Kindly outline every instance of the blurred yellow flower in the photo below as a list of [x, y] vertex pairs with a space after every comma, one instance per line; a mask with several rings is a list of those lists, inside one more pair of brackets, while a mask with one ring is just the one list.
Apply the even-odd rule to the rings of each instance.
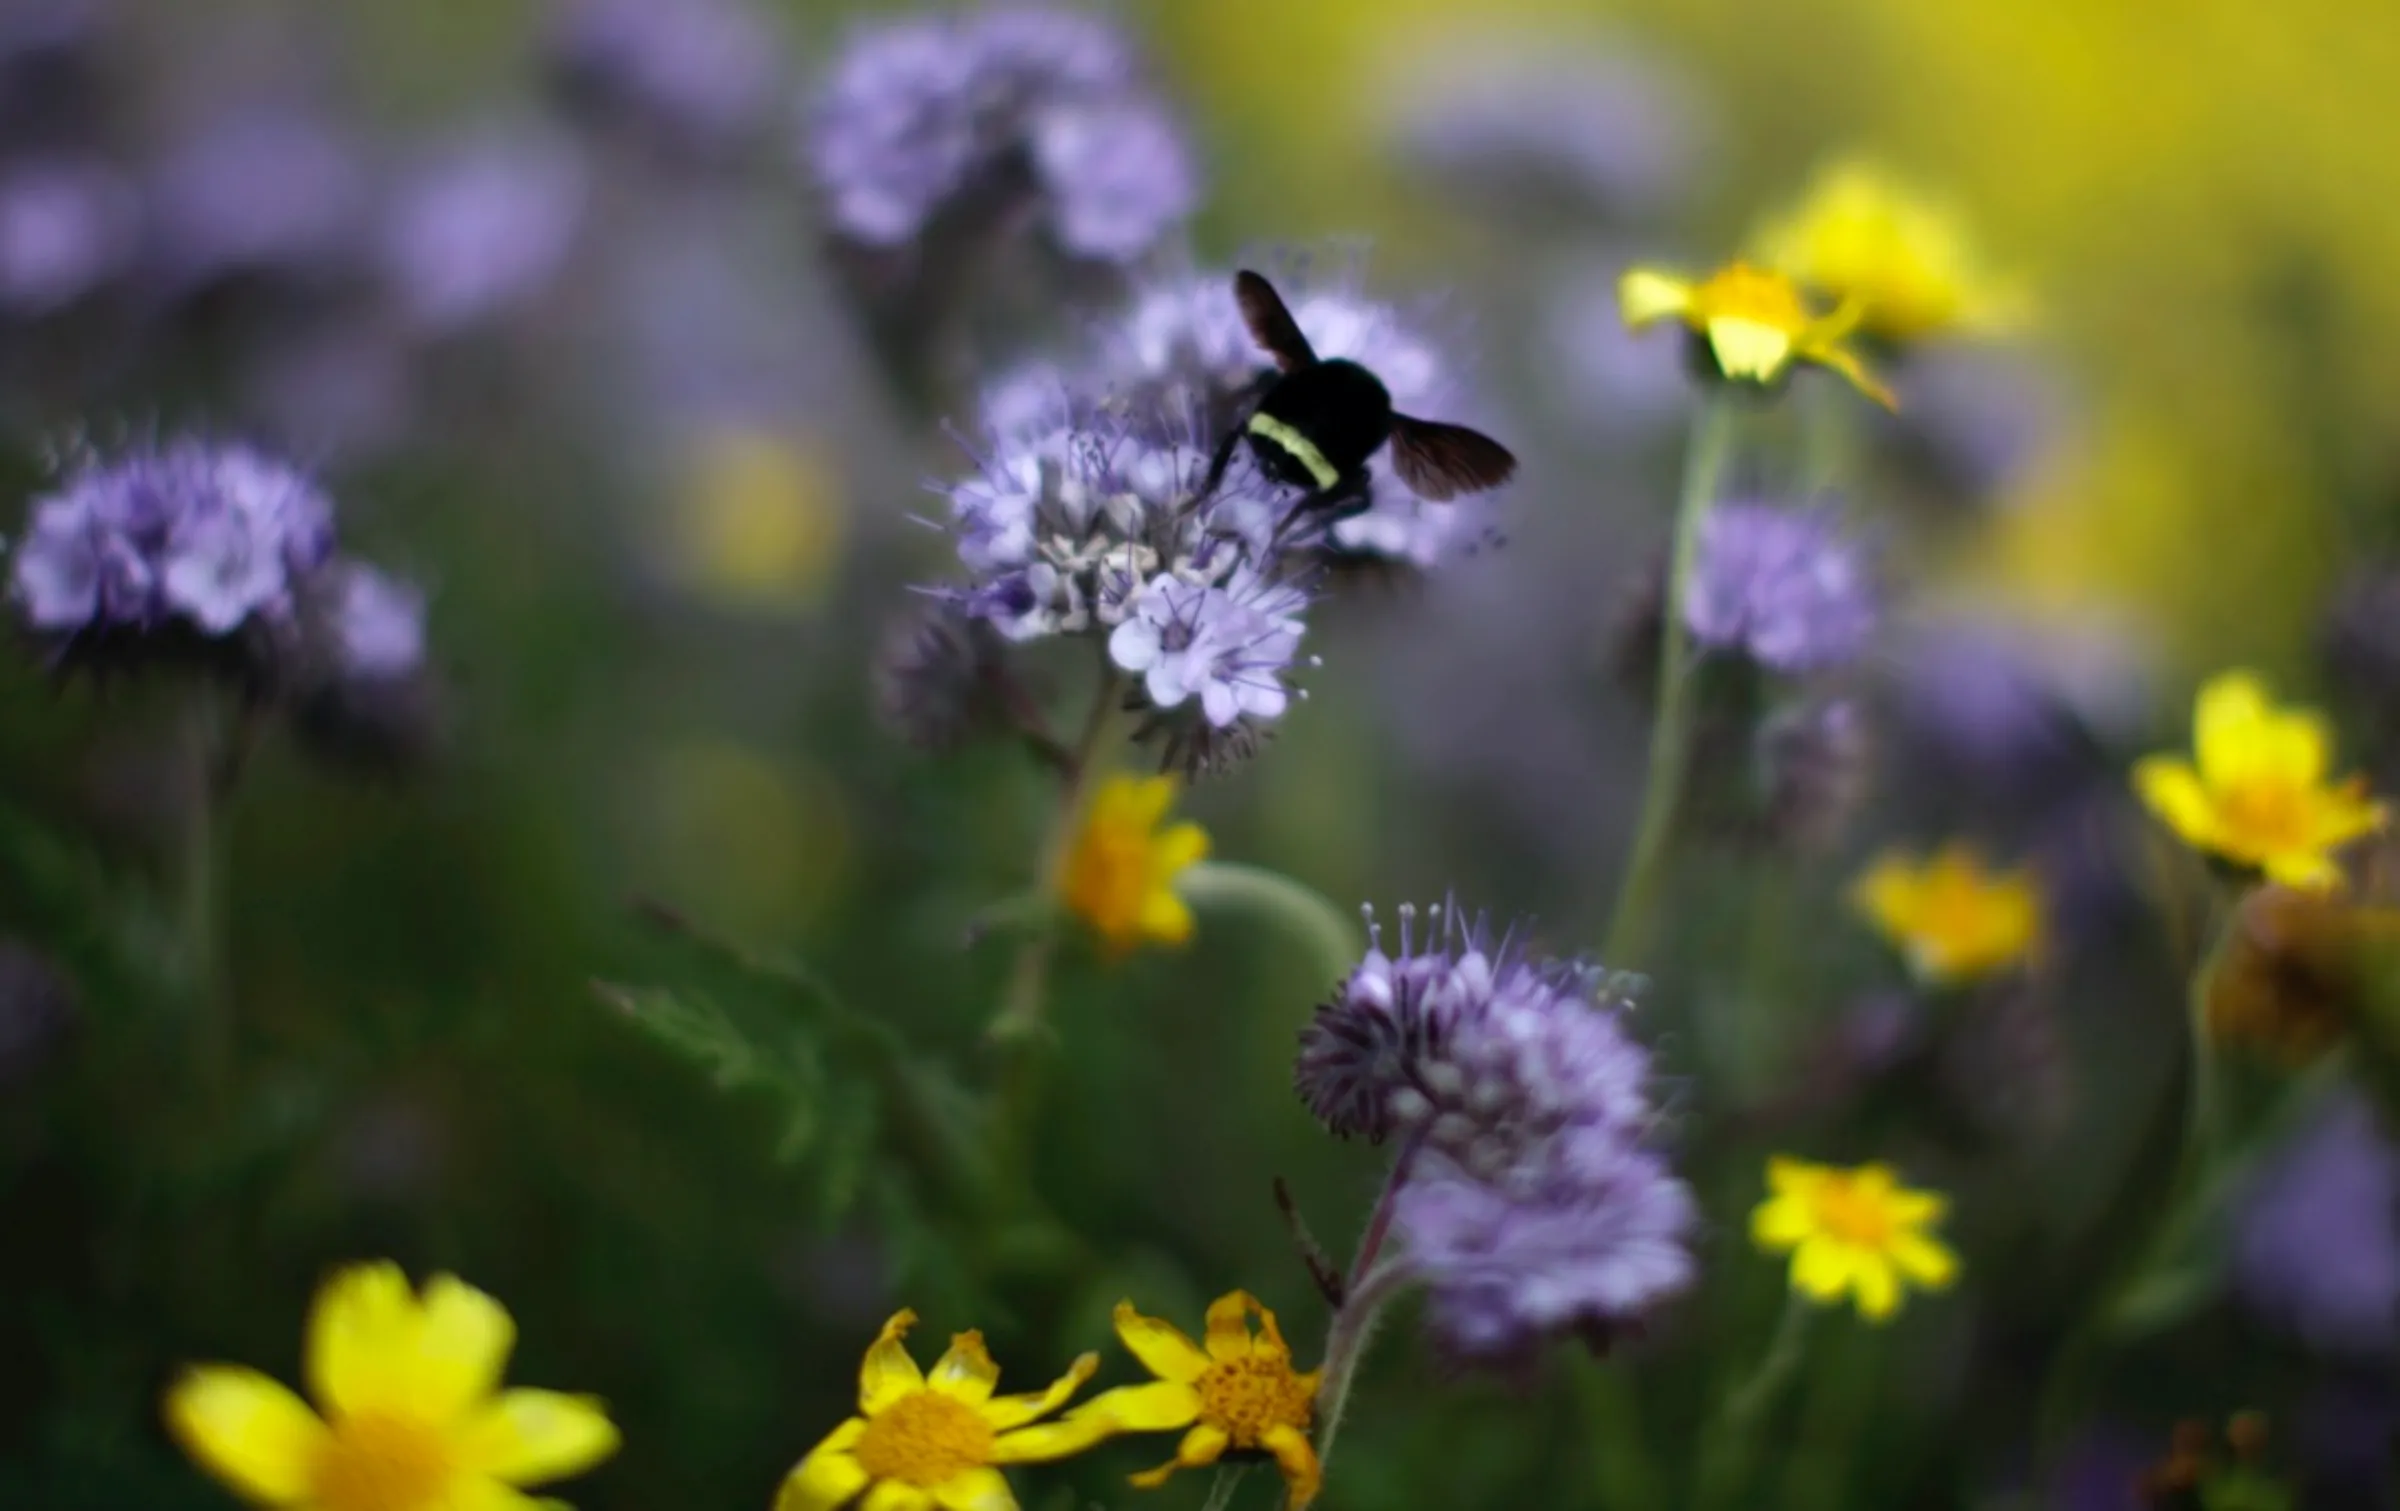
[[1195, 927], [1191, 909], [1174, 888], [1178, 874], [1205, 857], [1211, 844], [1204, 828], [1191, 821], [1160, 827], [1174, 799], [1177, 783], [1170, 777], [1138, 778], [1120, 774], [1107, 778], [1091, 801], [1061, 877], [1064, 906], [1087, 923], [1111, 951], [1129, 951], [1146, 940], [1169, 945], [1186, 943]]
[[775, 1511], [830, 1511], [862, 1495], [879, 1511], [1015, 1511], [1017, 1502], [998, 1466], [1052, 1460], [1080, 1452], [1107, 1435], [1095, 1424], [1035, 1423], [1061, 1406], [1097, 1369], [1097, 1354], [1085, 1353], [1046, 1392], [995, 1396], [998, 1371], [978, 1331], [959, 1332], [928, 1378], [910, 1357], [902, 1341], [917, 1317], [905, 1309], [891, 1318], [863, 1358], [858, 1416], [845, 1421], [808, 1453], [785, 1479]]
[[579, 1474], [615, 1452], [618, 1433], [595, 1398], [528, 1389], [496, 1389], [514, 1338], [513, 1322], [496, 1300], [448, 1275], [436, 1275], [417, 1296], [396, 1264], [380, 1263], [342, 1269], [319, 1291], [309, 1323], [304, 1373], [323, 1417], [287, 1388], [258, 1371], [228, 1364], [192, 1367], [166, 1395], [167, 1425], [188, 1454], [238, 1494], [260, 1505], [324, 1511], [446, 1511], [531, 1505], [512, 1488]]
[[1940, 986], [1977, 979], [2025, 959], [2039, 943], [2042, 898], [2032, 871], [1990, 869], [1973, 845], [1955, 840], [1922, 861], [1894, 850], [1879, 857], [1854, 885], [1851, 901], [1902, 952], [1919, 979]]
[[669, 524], [668, 558], [689, 589], [729, 608], [759, 612], [803, 611], [817, 603], [839, 562], [846, 522], [839, 484], [816, 449], [763, 429], [729, 427], [707, 431], [690, 442]]
[[1888, 408], [1895, 404], [1891, 394], [1842, 342], [1858, 324], [1860, 309], [1854, 302], [1828, 315], [1814, 314], [1797, 285], [1787, 276], [1736, 261], [1698, 283], [1655, 269], [1633, 267], [1619, 279], [1620, 310], [1628, 328], [1638, 332], [1664, 319], [1677, 319], [1705, 341], [1717, 368], [1727, 380], [1773, 384], [1795, 363], [1817, 364], [1841, 375], [1862, 393]]
[[[1274, 1314], [1246, 1292], [1237, 1290], [1214, 1301], [1206, 1314], [1204, 1349], [1170, 1323], [1140, 1315], [1129, 1301], [1118, 1303], [1113, 1320], [1121, 1341], [1157, 1379], [1149, 1383], [1111, 1389], [1078, 1408], [1071, 1419], [1089, 1419], [1106, 1432], [1186, 1430], [1172, 1461], [1131, 1477], [1135, 1486], [1148, 1489], [1164, 1483], [1179, 1468], [1196, 1468], [1215, 1463], [1225, 1454], [1272, 1454], [1286, 1482], [1290, 1511], [1300, 1511], [1317, 1496], [1322, 1471], [1309, 1439], [1320, 1372], [1297, 1372]], [[1255, 1336], [1248, 1323], [1252, 1313], [1259, 1319]]]
[[1868, 160], [1844, 159], [1821, 170], [1794, 209], [1767, 222], [1755, 242], [1761, 260], [1822, 295], [1858, 307], [1861, 331], [1896, 343], [1947, 334], [1995, 331], [2017, 318], [2022, 296], [1996, 282], [1983, 266], [1962, 218], [1953, 207], [1930, 199]]
[[2340, 883], [2336, 850], [2385, 826], [2389, 812], [2366, 792], [2363, 777], [2328, 782], [2332, 737], [2322, 717], [2308, 708], [2277, 709], [2254, 674], [2239, 670], [2221, 674], [2203, 687], [2195, 705], [2195, 763], [2171, 756], [2146, 757], [2134, 769], [2135, 786], [2150, 809], [2188, 844], [2264, 871], [2270, 881], [2321, 892]]
[[1955, 1254], [1924, 1230], [1943, 1216], [1948, 1201], [1937, 1193], [1911, 1190], [1899, 1184], [1890, 1167], [1876, 1162], [1844, 1170], [1775, 1155], [1767, 1165], [1769, 1196], [1752, 1213], [1753, 1240], [1766, 1251], [1792, 1251], [1791, 1285], [1812, 1300], [1831, 1305], [1852, 1294], [1861, 1316], [1879, 1323], [1897, 1312], [1906, 1286], [1935, 1291], [1951, 1284], [1958, 1268]]

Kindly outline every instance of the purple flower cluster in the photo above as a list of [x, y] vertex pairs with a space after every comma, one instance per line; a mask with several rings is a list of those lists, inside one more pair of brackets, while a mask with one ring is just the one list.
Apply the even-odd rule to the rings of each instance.
[[[1289, 706], [1307, 607], [1306, 562], [1276, 547], [1270, 536], [1293, 497], [1245, 467], [1235, 470], [1206, 499], [1199, 496], [1208, 458], [1193, 438], [1165, 439], [1166, 424], [1082, 417], [1023, 399], [1027, 384], [1011, 383], [995, 394], [993, 440], [981, 473], [949, 488], [951, 530], [971, 582], [939, 591], [1012, 645], [1061, 636], [1097, 637], [1173, 749], [1225, 752], [1244, 749]], [[1192, 742], [1199, 725], [1216, 736]]]
[[1040, 205], [1056, 247], [1071, 257], [1119, 264], [1140, 257], [1188, 217], [1198, 200], [1198, 176], [1180, 129], [1153, 96], [1122, 36], [1098, 18], [1040, 9], [999, 9], [879, 23], [858, 32], [843, 52], [807, 121], [805, 149], [834, 227], [845, 238], [870, 247], [900, 247], [916, 240], [949, 208], [971, 202], [999, 208], [1027, 198]]
[[1371, 950], [1304, 1032], [1294, 1080], [1302, 1100], [1336, 1135], [1401, 1140], [1405, 1173], [1392, 1201], [1404, 1261], [1431, 1293], [1430, 1321], [1445, 1348], [1482, 1361], [1520, 1357], [1548, 1337], [1572, 1331], [1600, 1343], [1692, 1278], [1688, 1236], [1697, 1216], [1692, 1196], [1647, 1143], [1654, 1121], [1648, 1056], [1621, 1028], [1631, 983], [1571, 962], [1529, 960], [1512, 938], [1495, 941], [1452, 908], [1439, 908], [1420, 937], [1415, 908], [1402, 908], [1399, 953], [1389, 956], [1370, 916]]
[[414, 677], [424, 659], [423, 599], [415, 588], [336, 555], [332, 507], [318, 485], [296, 469], [249, 446], [182, 439], [108, 458], [89, 456], [77, 461], [52, 491], [38, 499], [9, 559], [9, 593], [21, 624], [70, 659], [89, 653], [136, 654], [171, 643], [219, 646], [244, 673], [268, 681], [297, 665], [314, 679], [396, 681]]
[[1845, 666], [1863, 653], [1878, 624], [1878, 606], [1865, 554], [1838, 534], [1831, 520], [1822, 513], [1743, 503], [1718, 506], [1703, 523], [1683, 614], [1687, 629], [1703, 647], [1744, 653], [1769, 669], [1791, 675]]
[[740, 0], [564, 0], [554, 15], [548, 40], [550, 68], [569, 97], [597, 116], [642, 128], [661, 141], [688, 151], [721, 152], [755, 139], [767, 128], [784, 81], [779, 41], [758, 12]]

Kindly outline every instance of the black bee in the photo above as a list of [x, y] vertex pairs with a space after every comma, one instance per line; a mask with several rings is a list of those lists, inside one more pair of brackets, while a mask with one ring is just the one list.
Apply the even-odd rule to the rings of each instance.
[[1500, 486], [1514, 474], [1515, 458], [1502, 444], [1470, 428], [1396, 413], [1383, 382], [1363, 366], [1345, 359], [1320, 360], [1273, 286], [1259, 274], [1244, 269], [1235, 278], [1236, 299], [1252, 338], [1275, 359], [1278, 372], [1265, 375], [1244, 418], [1222, 440], [1214, 454], [1202, 495], [1213, 493], [1244, 437], [1262, 470], [1277, 481], [1309, 490], [1276, 530], [1279, 537], [1297, 521], [1335, 522], [1362, 512], [1371, 504], [1368, 462], [1389, 441], [1397, 475], [1419, 496], [1435, 502]]

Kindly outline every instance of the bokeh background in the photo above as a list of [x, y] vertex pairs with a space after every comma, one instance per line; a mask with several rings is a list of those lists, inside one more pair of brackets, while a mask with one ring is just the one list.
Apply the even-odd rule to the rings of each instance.
[[[1373, 1196], [1375, 1156], [1327, 1141], [1288, 1092], [1292, 1037], [1325, 983], [1308, 952], [1258, 918], [1209, 916], [1186, 953], [1065, 962], [1037, 1169], [1078, 1254], [969, 1254], [842, 1111], [856, 1073], [826, 1058], [813, 1137], [775, 1086], [721, 1085], [600, 1004], [594, 980], [697, 982], [723, 967], [644, 919], [647, 900], [747, 948], [790, 954], [963, 1082], [978, 1077], [1007, 950], [961, 942], [977, 909], [1025, 887], [1043, 821], [1044, 778], [1010, 749], [921, 756], [876, 723], [869, 667], [907, 586], [947, 571], [925, 486], [971, 465], [940, 420], [972, 425], [971, 391], [894, 385], [814, 222], [795, 112], [865, 7], [759, 0], [686, 101], [705, 151], [561, 98], [551, 8], [493, 0], [318, 5], [0, 0], [0, 165], [71, 152], [136, 207], [88, 290], [0, 309], [0, 528], [12, 529], [61, 445], [200, 429], [254, 436], [308, 461], [338, 498], [350, 546], [428, 584], [439, 737], [401, 771], [347, 772], [271, 736], [217, 822], [227, 1062], [201, 1064], [172, 1007], [193, 792], [171, 685], [54, 683], [30, 653], [0, 664], [0, 1260], [0, 1506], [221, 1506], [159, 1429], [155, 1401], [180, 1361], [234, 1358], [293, 1375], [306, 1299], [328, 1266], [366, 1255], [463, 1273], [516, 1311], [520, 1379], [606, 1395], [629, 1446], [569, 1494], [585, 1507], [767, 1505], [782, 1471], [846, 1410], [858, 1353], [889, 1309], [916, 1303], [935, 1332], [980, 1325], [1026, 1381], [1095, 1346], [1117, 1295], [1193, 1323], [1206, 1296], [1246, 1285], [1312, 1338], [1323, 1320], [1267, 1194], [1282, 1174], [1321, 1230], [1343, 1234]], [[2039, 312], [2006, 346], [1912, 364], [1872, 462], [1767, 449], [1741, 479], [1763, 495], [1862, 495], [1876, 512], [1896, 609], [1870, 678], [1880, 754], [1840, 835], [1803, 849], [1712, 851], [1681, 876], [1654, 1035], [1710, 1220], [1703, 1287], [1606, 1368], [1563, 1357], [1528, 1387], [1445, 1377], [1403, 1327], [1379, 1350], [1346, 1433], [1335, 1505], [1640, 1504], [1594, 1424], [1670, 1463], [1780, 1306], [1781, 1276], [1741, 1235], [1764, 1149], [1895, 1159], [1955, 1195], [1967, 1280], [1889, 1329], [1825, 1328], [1764, 1494], [1789, 1506], [1978, 1504], [2022, 1484], [2035, 1386], [2176, 1053], [2179, 956], [2141, 904], [2139, 824], [2116, 779], [2130, 755], [2179, 743], [2195, 678], [2234, 661], [2343, 701], [2351, 748], [2391, 772], [2373, 678], [2320, 653], [2400, 517], [2389, 397], [2400, 390], [2400, 18], [2369, 5], [2067, 3], [1128, 0], [1114, 8], [1187, 116], [1207, 179], [1192, 259], [1363, 238], [1370, 289], [1429, 314], [1525, 470], [1499, 507], [1506, 544], [1323, 617], [1310, 698], [1258, 762], [1189, 798], [1223, 855], [1284, 870], [1343, 902], [1459, 894], [1573, 950], [1598, 937], [1631, 828], [1645, 727], [1615, 650], [1662, 549], [1688, 392], [1672, 347], [1616, 332], [1610, 288], [1629, 261], [1712, 262], [1835, 152], [1873, 153], [1954, 202]], [[2095, 1505], [2117, 1505], [2176, 1419], [2264, 1407], [2319, 1504], [2379, 1504], [2400, 1255], [2392, 1158], [2361, 1113], [2336, 1106], [2225, 1235], [2223, 1280], [2106, 1371], [2083, 1436]], [[1875, 843], [1962, 832], [2045, 865], [2070, 950], [2039, 1005], [1929, 1059], [1883, 1048], [1896, 971], [1838, 894]], [[485, 288], [400, 232], [412, 174], [498, 143], [520, 173], [493, 192]], [[1741, 1084], [1709, 1085], [1677, 1002], [1711, 991], [1758, 1004]], [[1028, 1503], [1130, 1503], [1134, 1447], [1044, 1473]], [[1540, 173], [1521, 185], [1459, 145], [1498, 100]], [[1911, 1068], [1833, 1111], [1787, 1093], [1844, 1083], [1824, 1060]], [[771, 1034], [789, 1003], [737, 981], [722, 989]], [[1056, 311], [1061, 341], [1105, 303]]]

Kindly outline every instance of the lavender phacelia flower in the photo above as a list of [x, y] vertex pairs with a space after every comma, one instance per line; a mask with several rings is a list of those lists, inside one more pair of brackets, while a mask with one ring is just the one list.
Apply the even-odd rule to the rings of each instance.
[[569, 101], [600, 120], [628, 125], [677, 150], [707, 155], [734, 150], [764, 134], [783, 83], [782, 50], [776, 35], [758, 12], [739, 0], [564, 0], [556, 8], [547, 40], [549, 67]]
[[247, 446], [183, 440], [109, 459], [85, 457], [35, 506], [11, 557], [10, 590], [20, 621], [67, 656], [108, 646], [133, 646], [175, 634], [204, 641], [277, 640], [296, 625], [300, 587], [332, 559], [333, 531], [331, 505], [314, 483], [296, 470]]
[[[1136, 709], [1149, 715], [1140, 736], [1165, 738], [1172, 759], [1193, 771], [1217, 769], [1232, 753], [1254, 747], [1256, 730], [1280, 717], [1294, 694], [1286, 679], [1299, 666], [1310, 562], [1273, 542], [1273, 527], [1296, 497], [1243, 465], [1202, 498], [1208, 458], [1194, 438], [1164, 439], [1170, 425], [1058, 411], [1053, 417], [1011, 403], [1008, 413], [1023, 429], [996, 428], [981, 472], [949, 488], [950, 527], [970, 583], [940, 592], [1004, 641], [1017, 645], [1062, 635], [1099, 638], [1115, 667], [1132, 677]], [[1191, 738], [1203, 724], [1214, 736]]]
[[1513, 937], [1497, 940], [1447, 907], [1418, 935], [1416, 909], [1403, 907], [1398, 954], [1387, 954], [1371, 917], [1369, 954], [1303, 1032], [1294, 1081], [1303, 1101], [1335, 1134], [1401, 1142], [1392, 1227], [1410, 1276], [1431, 1292], [1429, 1320], [1446, 1351], [1477, 1362], [1518, 1360], [1549, 1337], [1572, 1331], [1599, 1345], [1691, 1280], [1688, 1237], [1697, 1213], [1689, 1192], [1646, 1145], [1654, 1124], [1648, 1055], [1620, 1026], [1635, 983], [1577, 963], [1530, 960]]
[[864, 247], [895, 248], [917, 241], [947, 211], [963, 205], [1004, 212], [1027, 199], [1040, 206], [1057, 249], [1072, 257], [1115, 264], [1137, 259], [1189, 216], [1198, 199], [1197, 174], [1181, 132], [1152, 94], [1122, 36], [1100, 18], [1044, 9], [1001, 9], [951, 16], [923, 16], [869, 25], [851, 38], [807, 119], [805, 149], [837, 234]]
[[878, 709], [884, 724], [920, 749], [941, 753], [956, 748], [979, 729], [998, 723], [1005, 712], [999, 705], [1001, 643], [991, 626], [956, 602], [936, 597], [890, 627], [873, 668]]
[[1869, 568], [1862, 551], [1838, 535], [1830, 518], [1820, 513], [1755, 504], [1721, 504], [1703, 521], [1684, 607], [1685, 626], [1705, 648], [1741, 652], [1774, 671], [1798, 675], [1848, 664], [1863, 652], [1877, 625], [1878, 610]]
[[32, 159], [0, 172], [0, 315], [28, 318], [49, 315], [72, 304], [106, 284], [128, 266], [136, 246], [140, 212], [138, 191], [115, 170], [100, 161], [61, 156]]
[[[1158, 282], [1138, 291], [1128, 311], [1104, 331], [1096, 366], [1106, 385], [1144, 398], [1164, 412], [1199, 414], [1212, 437], [1239, 423], [1243, 404], [1273, 367], [1242, 322], [1230, 273], [1189, 276]], [[1274, 278], [1297, 323], [1319, 358], [1352, 360], [1377, 374], [1399, 411], [1432, 417], [1453, 418], [1463, 406], [1453, 367], [1401, 311], [1360, 294], [1355, 276], [1320, 281], [1303, 270]], [[1397, 476], [1386, 448], [1370, 461], [1369, 507], [1353, 516], [1300, 532], [1298, 543], [1341, 555], [1370, 557], [1427, 568], [1483, 537], [1476, 500], [1432, 503], [1415, 495]]]
[[440, 738], [437, 690], [426, 665], [426, 595], [421, 587], [354, 560], [336, 560], [309, 584], [308, 674], [293, 703], [293, 725], [311, 752], [337, 765], [360, 771], [396, 774], [423, 764]]
[[586, 166], [572, 146], [536, 133], [497, 133], [442, 149], [400, 184], [389, 201], [383, 227], [381, 264], [403, 314], [419, 329], [440, 334], [472, 324], [535, 294], [565, 262], [582, 221], [588, 189]]
[[2400, 1198], [2400, 1159], [2378, 1129], [2371, 1109], [2354, 1098], [2337, 1103], [2254, 1179], [2237, 1222], [2233, 1266], [2239, 1288], [2252, 1307], [2321, 1351], [2383, 1357], [2396, 1333], [2395, 1306], [2400, 1304], [2400, 1225], [2394, 1222], [2394, 1202]]

